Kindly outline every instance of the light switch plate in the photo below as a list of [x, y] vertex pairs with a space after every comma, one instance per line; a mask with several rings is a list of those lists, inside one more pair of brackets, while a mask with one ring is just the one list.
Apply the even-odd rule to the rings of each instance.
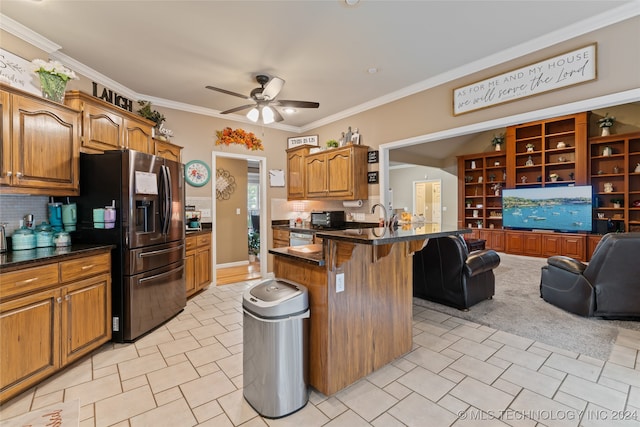
[[340, 273], [336, 274], [336, 293], [343, 292], [344, 290], [345, 283], [344, 282], [344, 273]]
[[201, 209], [201, 214], [203, 218], [211, 218], [211, 209]]
[[365, 214], [363, 213], [354, 213], [353, 215], [356, 221], [364, 221], [365, 219]]

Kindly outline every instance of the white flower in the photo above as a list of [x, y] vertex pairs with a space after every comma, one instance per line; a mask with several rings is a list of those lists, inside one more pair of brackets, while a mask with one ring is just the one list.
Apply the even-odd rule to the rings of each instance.
[[56, 60], [47, 62], [41, 59], [35, 59], [31, 62], [34, 66], [34, 72], [39, 74], [40, 73], [45, 73], [60, 76], [65, 82], [72, 79], [77, 80], [78, 78], [74, 71], [71, 70], [64, 66], [63, 64]]

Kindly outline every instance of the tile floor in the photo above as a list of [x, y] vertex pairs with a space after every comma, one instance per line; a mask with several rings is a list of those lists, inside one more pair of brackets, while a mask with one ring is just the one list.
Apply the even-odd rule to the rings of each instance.
[[241, 297], [248, 284], [235, 284], [209, 289], [190, 300], [184, 312], [163, 326], [134, 344], [107, 344], [98, 352], [7, 403], [0, 410], [0, 420], [57, 403], [80, 399], [80, 426], [115, 426], [119, 427], [158, 426], [333, 426], [547, 426], [640, 426], [640, 332], [621, 331], [609, 361], [601, 361], [419, 307], [414, 306], [414, 348], [410, 353], [329, 398], [311, 390], [309, 404], [295, 414], [277, 420], [263, 419], [244, 401], [242, 394], [242, 328]]

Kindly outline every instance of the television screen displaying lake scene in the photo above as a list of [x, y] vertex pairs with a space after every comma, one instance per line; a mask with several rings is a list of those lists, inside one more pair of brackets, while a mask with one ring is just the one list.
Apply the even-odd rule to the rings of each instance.
[[503, 218], [503, 226], [507, 228], [528, 229], [543, 229], [568, 232], [573, 231], [592, 231], [592, 186], [565, 186], [560, 187], [509, 189], [504, 189], [502, 194]]

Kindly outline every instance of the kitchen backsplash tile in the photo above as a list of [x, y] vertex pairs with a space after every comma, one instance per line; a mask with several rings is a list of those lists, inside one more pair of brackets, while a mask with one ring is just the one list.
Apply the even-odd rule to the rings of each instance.
[[15, 230], [19, 228], [19, 222], [26, 214], [34, 214], [34, 224], [39, 224], [44, 221], [48, 221], [47, 216], [47, 212], [48, 196], [12, 195], [0, 195], [0, 222], [7, 223], [6, 230], [7, 236], [11, 236]]

